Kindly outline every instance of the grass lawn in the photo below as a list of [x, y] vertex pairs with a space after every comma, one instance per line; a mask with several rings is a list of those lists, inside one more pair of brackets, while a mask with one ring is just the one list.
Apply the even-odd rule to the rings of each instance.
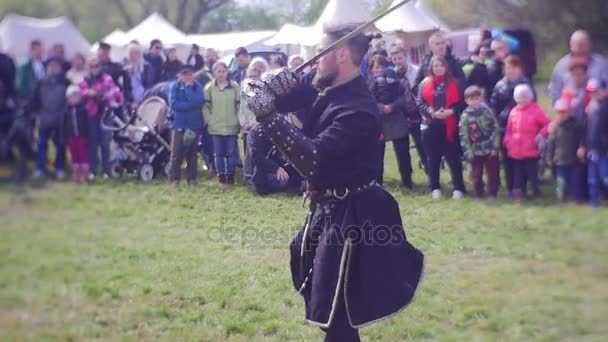
[[[261, 199], [240, 187], [221, 192], [214, 181], [207, 178], [196, 188], [171, 189], [165, 182], [143, 185], [134, 180], [101, 182], [94, 185], [50, 184], [41, 190], [29, 190], [24, 194], [7, 187], [0, 189], [0, 340], [149, 340], [254, 341], [320, 340], [323, 336], [319, 329], [303, 324], [303, 303], [291, 286], [288, 265], [288, 243], [306, 216], [300, 199], [281, 195]], [[605, 319], [608, 315], [608, 248], [608, 210], [593, 211], [585, 206], [551, 204], [549, 200], [523, 205], [444, 201], [433, 202], [421, 193], [400, 190], [392, 151], [388, 155], [388, 189], [397, 196], [410, 240], [428, 255], [425, 278], [417, 299], [405, 312], [391, 320], [363, 330], [364, 340], [393, 341], [415, 340], [480, 341], [562, 340], [579, 341], [605, 341], [608, 335]], [[416, 184], [423, 184], [423, 172], [416, 170]]]
[[[102, 182], [90, 185], [48, 184], [46, 188], [21, 192], [9, 187], [0, 187], [0, 340], [63, 341], [99, 340], [236, 341], [319, 341], [323, 335], [319, 329], [303, 324], [303, 302], [292, 287], [288, 264], [288, 244], [306, 216], [301, 199], [282, 195], [259, 199], [241, 186], [221, 192], [215, 182], [204, 175], [199, 187], [172, 189], [163, 181], [144, 185], [132, 179]], [[423, 192], [424, 174], [415, 170], [416, 192], [400, 190], [392, 147], [387, 152], [386, 185], [399, 201], [408, 237], [427, 257], [426, 274], [416, 301], [398, 317], [361, 331], [365, 341], [439, 340], [444, 341], [608, 341], [608, 265], [608, 210], [593, 211], [586, 206], [558, 205], [552, 201], [552, 184], [545, 186], [545, 200], [518, 206], [503, 200], [495, 206], [468, 200], [432, 202]], [[444, 171], [444, 183], [450, 179]]]

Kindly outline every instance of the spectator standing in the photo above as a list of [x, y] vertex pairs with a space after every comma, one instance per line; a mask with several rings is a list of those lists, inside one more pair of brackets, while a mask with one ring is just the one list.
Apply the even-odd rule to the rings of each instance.
[[545, 114], [538, 104], [534, 102], [534, 94], [531, 87], [526, 84], [519, 84], [514, 91], [514, 98], [517, 104], [508, 117], [508, 122], [503, 142], [509, 158], [513, 159], [514, 185], [512, 197], [517, 202], [521, 202], [527, 194], [527, 183], [530, 183], [535, 197], [541, 197], [538, 176], [538, 163], [541, 153], [538, 144], [540, 136], [547, 135], [550, 120]]
[[179, 184], [181, 177], [181, 167], [183, 158], [185, 158], [187, 163], [187, 180], [188, 184], [192, 185], [196, 184], [197, 174], [197, 141], [199, 140], [203, 126], [203, 122], [202, 109], [204, 101], [203, 88], [194, 78], [194, 67], [187, 65], [182, 68], [179, 74], [178, 80], [172, 83], [169, 94], [169, 104], [173, 114], [170, 124], [172, 131], [171, 153], [170, 176], [170, 182], [175, 185]]
[[600, 201], [600, 193], [602, 188], [608, 188], [608, 91], [605, 80], [600, 82], [593, 80], [590, 84], [589, 90], [591, 91], [593, 99], [589, 107], [589, 120], [587, 128], [587, 139], [584, 141], [585, 147], [582, 152], [586, 152], [588, 167], [588, 188], [591, 205], [595, 208], [599, 207]]
[[[400, 45], [394, 45], [390, 51], [390, 57], [395, 69], [396, 75], [402, 84], [403, 88], [408, 88], [410, 93], [413, 94], [417, 93], [417, 89], [413, 89], [418, 70], [415, 66], [408, 63], [406, 51]], [[426, 170], [426, 165], [427, 157], [422, 143], [420, 125], [422, 119], [417, 108], [413, 108], [405, 113], [408, 115], [408, 129], [411, 136], [414, 141], [421, 164], [424, 170]]]
[[14, 100], [15, 92], [16, 67], [14, 62], [12, 58], [8, 55], [0, 52], [0, 88], [2, 92], [2, 96], [0, 97], [3, 101], [0, 104], [0, 109], [5, 109], [4, 105], [6, 105], [5, 100], [10, 99]]
[[476, 50], [476, 51], [463, 66], [463, 71], [466, 78], [466, 87], [475, 86], [480, 87], [484, 92], [484, 97], [485, 101], [489, 102], [492, 91], [496, 83], [491, 80], [486, 62], [489, 50], [487, 46], [480, 45]]
[[269, 69], [269, 65], [267, 61], [264, 58], [260, 57], [257, 57], [253, 58], [250, 64], [253, 67], [259, 70], [263, 76]]
[[557, 117], [554, 123], [550, 133], [547, 145], [547, 165], [555, 169], [556, 181], [556, 191], [557, 197], [560, 201], [564, 201], [568, 195], [573, 197], [579, 203], [583, 201], [583, 195], [582, 190], [585, 183], [580, 183], [580, 178], [581, 160], [577, 157], [579, 149], [583, 146], [584, 133], [585, 127], [578, 122], [570, 110], [570, 105], [566, 100], [562, 99], [557, 101], [554, 108], [557, 113]]
[[488, 200], [495, 201], [498, 195], [499, 181], [499, 167], [498, 154], [500, 150], [500, 133], [497, 120], [492, 110], [483, 104], [483, 90], [477, 86], [470, 86], [465, 91], [465, 100], [468, 106], [460, 117], [459, 126], [460, 141], [462, 146], [464, 158], [468, 161], [471, 167], [471, 172], [470, 176], [474, 189], [474, 195], [476, 199], [482, 199], [484, 195], [484, 185], [483, 178], [484, 168], [487, 175], [488, 189]]
[[495, 86], [500, 80], [504, 78], [504, 74], [505, 60], [511, 53], [509, 44], [502, 39], [495, 39], [491, 42], [489, 54], [494, 56], [488, 61], [487, 66], [489, 81], [491, 86], [489, 92], [490, 93]]
[[178, 74], [182, 68], [183, 63], [178, 59], [176, 48], [171, 47], [167, 50], [165, 63], [163, 65], [162, 77], [163, 81], [167, 81], [172, 82], [176, 80], [178, 76]]
[[215, 49], [211, 48], [207, 48], [205, 51], [204, 58], [205, 65], [208, 69], [209, 72], [212, 73], [212, 69], [215, 64], [219, 59], [219, 57], [218, 53]]
[[66, 91], [67, 105], [66, 111], [64, 115], [64, 130], [67, 143], [69, 147], [72, 165], [72, 179], [76, 182], [85, 182], [89, 173], [88, 145], [87, 141], [88, 131], [88, 120], [87, 113], [82, 103], [81, 99], [79, 86], [75, 85], [70, 85]]
[[237, 144], [237, 138], [240, 128], [238, 117], [238, 113], [240, 102], [240, 89], [237, 83], [228, 79], [228, 68], [226, 64], [222, 62], [217, 62], [212, 68], [214, 80], [205, 87], [204, 119], [208, 126], [208, 131], [211, 136], [213, 144], [215, 164], [216, 170], [220, 184], [227, 185], [233, 185], [235, 182], [235, 170], [236, 168], [234, 155]]
[[230, 79], [236, 82], [240, 85], [245, 78], [246, 78], [247, 70], [249, 66], [250, 62], [250, 57], [247, 49], [243, 47], [240, 47], [235, 50], [234, 56], [237, 62], [237, 69], [232, 72]]
[[442, 156], [445, 156], [451, 172], [454, 189], [452, 198], [457, 200], [464, 197], [465, 189], [462, 172], [460, 145], [458, 138], [458, 121], [455, 108], [461, 101], [457, 80], [451, 75], [448, 62], [443, 56], [433, 56], [430, 61], [430, 75], [421, 84], [417, 101], [420, 113], [423, 119], [421, 126], [422, 138], [427, 157], [427, 171], [429, 179], [429, 187], [432, 192], [432, 199], [440, 199], [442, 195], [440, 188], [440, 172]]
[[414, 85], [414, 89], [418, 90], [422, 81], [426, 78], [432, 75], [432, 65], [431, 61], [433, 57], [437, 56], [445, 59], [447, 67], [454, 80], [456, 81], [462, 100], [462, 95], [464, 91], [466, 80], [461, 64], [450, 52], [447, 44], [447, 40], [443, 34], [439, 32], [432, 34], [429, 40], [429, 47], [431, 52], [424, 58], [419, 69]]
[[128, 48], [128, 57], [127, 62], [123, 69], [128, 81], [124, 91], [125, 101], [131, 104], [131, 108], [136, 108], [143, 101], [145, 92], [153, 86], [154, 75], [152, 66], [142, 58], [142, 52], [140, 46], [136, 44], [130, 44]]
[[66, 78], [70, 81], [71, 84], [75, 85], [79, 85], [83, 81], [87, 74], [86, 65], [86, 61], [85, 57], [81, 54], [77, 53], [74, 57], [72, 61], [71, 67], [66, 74]]
[[189, 55], [187, 59], [187, 64], [193, 67], [194, 71], [197, 72], [203, 69], [205, 64], [204, 65], [204, 60], [202, 56], [200, 54], [200, 47], [196, 44], [192, 44], [192, 46]]
[[46, 174], [46, 167], [48, 156], [48, 142], [51, 138], [56, 149], [55, 163], [55, 175], [58, 180], [63, 180], [65, 177], [65, 147], [63, 127], [64, 114], [66, 103], [65, 96], [69, 81], [65, 78], [62, 67], [62, 61], [58, 58], [53, 57], [47, 61], [47, 72], [45, 76], [38, 84], [35, 90], [30, 106], [31, 111], [38, 113], [38, 139], [36, 169], [34, 173], [34, 178], [37, 179], [43, 178]]
[[385, 150], [387, 141], [392, 141], [397, 159], [402, 181], [402, 185], [407, 188], [412, 189], [413, 187], [411, 175], [412, 174], [411, 161], [409, 150], [408, 121], [405, 111], [408, 109], [411, 111], [415, 110], [416, 104], [411, 92], [406, 90], [398, 80], [394, 71], [390, 69], [387, 59], [381, 55], [376, 55], [370, 59], [370, 68], [372, 75], [369, 81], [369, 88], [377, 103], [382, 117], [382, 134], [379, 145], [378, 175], [377, 179], [380, 184], [383, 184], [384, 162]]
[[44, 54], [42, 43], [40, 40], [33, 40], [30, 44], [30, 56], [28, 60], [18, 68], [16, 79], [16, 90], [21, 104], [27, 103], [33, 96], [38, 82], [44, 78], [45, 74], [45, 66], [43, 62], [43, 52]]
[[[497, 83], [493, 91], [490, 102], [492, 109], [497, 116], [501, 133], [501, 137], [504, 137], [505, 131], [509, 116], [516, 103], [513, 95], [515, 87], [522, 84], [527, 84], [533, 89], [529, 80], [525, 77], [522, 63], [520, 58], [516, 56], [510, 56], [505, 59], [505, 77]], [[503, 143], [502, 146], [502, 160], [505, 176], [507, 192], [509, 196], [512, 194], [514, 181], [513, 162], [509, 156]]]
[[553, 104], [561, 97], [569, 82], [569, 67], [573, 58], [583, 59], [587, 61], [588, 68], [588, 74], [590, 78], [600, 81], [608, 81], [608, 62], [600, 55], [593, 52], [591, 39], [588, 33], [582, 30], [578, 30], [571, 35], [570, 42], [570, 53], [559, 60], [554, 69], [549, 87], [551, 100]]
[[[65, 47], [62, 43], [58, 43], [53, 45], [51, 49], [48, 57], [49, 59], [54, 58], [58, 59], [60, 61], [62, 68], [62, 73], [65, 75], [71, 68], [71, 63], [67, 59], [65, 56]], [[48, 58], [47, 61], [48, 63]]]
[[152, 69], [152, 73], [153, 77], [152, 82], [155, 85], [162, 81], [163, 65], [163, 60], [162, 56], [163, 46], [161, 41], [157, 39], [151, 40], [149, 52], [144, 55], [144, 60], [151, 65]]
[[102, 72], [100, 62], [98, 58], [93, 58], [88, 61], [88, 66], [89, 74], [79, 86], [84, 105], [88, 115], [88, 128], [89, 138], [88, 142], [89, 172], [89, 181], [95, 180], [98, 171], [99, 151], [101, 149], [102, 172], [104, 178], [108, 179], [110, 174], [109, 159], [109, 152], [111, 136], [109, 132], [102, 129], [101, 120], [103, 112], [107, 108], [111, 111], [124, 103], [124, 97], [119, 88], [114, 82], [111, 76]]
[[118, 63], [111, 61], [111, 46], [108, 44], [103, 42], [99, 44], [98, 55], [98, 59], [101, 73], [109, 75], [117, 86], [124, 91], [127, 81], [123, 71], [123, 67]]
[[288, 63], [289, 68], [293, 70], [297, 69], [299, 67], [304, 64], [304, 59], [299, 55], [294, 55], [290, 56]]
[[[249, 136], [249, 132], [253, 126], [257, 123], [254, 113], [249, 109], [246, 103], [241, 102], [238, 115], [241, 128], [241, 135], [243, 139], [243, 146], [245, 150], [245, 157], [244, 174], [250, 173], [252, 172], [250, 162], [247, 158], [247, 147], [248, 145], [247, 140]], [[247, 71], [246, 77], [243, 81], [244, 84], [248, 82], [257, 81], [261, 81], [261, 71], [251, 65], [250, 65]]]
[[269, 59], [269, 63], [268, 64], [269, 70], [274, 70], [286, 67], [286, 62], [282, 56], [280, 55], [271, 55]]

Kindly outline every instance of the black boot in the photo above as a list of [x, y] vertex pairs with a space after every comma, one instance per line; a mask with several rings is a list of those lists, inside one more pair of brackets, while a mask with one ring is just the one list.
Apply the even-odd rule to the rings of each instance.
[[227, 179], [226, 175], [221, 174], [219, 175], [218, 176], [218, 180], [220, 184], [227, 184]]
[[234, 185], [235, 183], [235, 179], [234, 175], [227, 175], [226, 178], [226, 183], [229, 185]]

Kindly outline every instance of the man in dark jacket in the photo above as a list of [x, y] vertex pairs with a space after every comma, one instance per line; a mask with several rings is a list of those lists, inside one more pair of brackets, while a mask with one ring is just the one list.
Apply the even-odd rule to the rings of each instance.
[[69, 71], [71, 67], [71, 63], [66, 59], [65, 54], [65, 48], [64, 44], [60, 43], [59, 43], [52, 45], [51, 51], [45, 64], [48, 63], [48, 59], [54, 58], [59, 59], [61, 62], [62, 68], [62, 72], [64, 75]]
[[[582, 152], [587, 152], [588, 176], [589, 195], [592, 207], [596, 208], [599, 207], [601, 190], [608, 191], [608, 89], [605, 81], [592, 80], [588, 88], [592, 93], [593, 99], [589, 109], [590, 113], [586, 130], [586, 139], [584, 142], [584, 148]], [[580, 155], [578, 157], [585, 157]]]
[[237, 62], [237, 69], [233, 71], [231, 75], [231, 79], [236, 82], [240, 85], [243, 80], [245, 79], [247, 70], [249, 66], [250, 60], [249, 54], [246, 48], [240, 46], [235, 52], [234, 56]]
[[457, 81], [462, 98], [463, 96], [466, 82], [464, 73], [461, 64], [450, 52], [447, 44], [447, 40], [443, 34], [439, 32], [432, 34], [429, 40], [429, 47], [431, 52], [422, 61], [415, 83], [414, 90], [418, 91], [419, 86], [425, 78], [431, 74], [431, 67], [430, 63], [433, 56], [441, 56], [447, 59], [449, 72]]
[[247, 142], [246, 151], [248, 162], [244, 172], [245, 179], [251, 182], [254, 191], [260, 195], [265, 195], [284, 191], [296, 193], [302, 191], [302, 178], [293, 167], [286, 162], [282, 157], [279, 152], [272, 144], [267, 137], [263, 135], [258, 124], [257, 124], [249, 130]]
[[488, 104], [495, 84], [496, 83], [491, 80], [486, 62], [490, 48], [486, 46], [479, 46], [470, 58], [463, 66], [463, 71], [466, 78], [466, 85], [465, 89], [471, 86], [476, 86], [484, 90], [484, 99]]
[[111, 47], [108, 43], [101, 42], [99, 46], [98, 53], [98, 58], [101, 70], [101, 72], [107, 74], [112, 77], [115, 84], [116, 84], [123, 92], [128, 85], [128, 78], [123, 70], [123, 68], [120, 64], [116, 63], [111, 60]]
[[39, 83], [34, 93], [34, 97], [29, 105], [31, 111], [38, 113], [38, 140], [36, 169], [34, 173], [34, 178], [39, 179], [45, 176], [47, 160], [48, 140], [52, 139], [55, 146], [56, 153], [55, 162], [55, 170], [57, 179], [62, 180], [65, 178], [65, 144], [63, 133], [64, 115], [66, 104], [65, 95], [69, 82], [62, 73], [62, 67], [61, 60], [56, 58], [52, 58], [47, 61], [47, 75]]
[[45, 66], [42, 59], [43, 57], [43, 49], [42, 42], [38, 40], [33, 40], [30, 44], [30, 57], [27, 62], [22, 65], [18, 68], [15, 82], [16, 86], [16, 89], [20, 104], [24, 104], [30, 101], [34, 93], [38, 81], [44, 78], [45, 74]]
[[187, 59], [187, 64], [192, 66], [193, 67], [195, 72], [196, 72], [203, 69], [204, 67], [204, 60], [202, 56], [200, 54], [200, 48], [197, 44], [193, 44], [189, 55]]
[[150, 44], [150, 49], [148, 53], [144, 54], [145, 61], [149, 63], [152, 67], [153, 73], [153, 78], [152, 83], [155, 85], [162, 82], [163, 60], [162, 54], [163, 50], [163, 46], [161, 41], [157, 39], [153, 39]]
[[[297, 81], [297, 75], [284, 68], [270, 83], [254, 82], [244, 89], [244, 97], [260, 124], [262, 131], [309, 184], [310, 210], [306, 224], [291, 244], [291, 268], [294, 287], [303, 295], [306, 308], [306, 319], [326, 332], [326, 341], [360, 341], [358, 328], [393, 316], [411, 302], [418, 286], [423, 266], [423, 255], [407, 242], [401, 222], [398, 204], [391, 195], [375, 182], [377, 146], [381, 128], [378, 108], [360, 72], [360, 66], [369, 46], [370, 38], [359, 34], [319, 59], [314, 80], [308, 75]], [[341, 27], [326, 28], [320, 47], [326, 48], [355, 29], [356, 25], [345, 25]], [[312, 104], [311, 110], [304, 117], [303, 130], [299, 131], [277, 112], [295, 112]]]

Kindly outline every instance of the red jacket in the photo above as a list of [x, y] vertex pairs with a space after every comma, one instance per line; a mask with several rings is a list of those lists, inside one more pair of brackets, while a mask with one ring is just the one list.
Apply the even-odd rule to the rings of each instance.
[[535, 141], [536, 138], [540, 132], [546, 137], [548, 134], [548, 127], [550, 120], [537, 103], [532, 103], [526, 106], [517, 105], [511, 112], [509, 116], [503, 144], [507, 150], [508, 156], [513, 159], [527, 159], [540, 157], [540, 151]]

